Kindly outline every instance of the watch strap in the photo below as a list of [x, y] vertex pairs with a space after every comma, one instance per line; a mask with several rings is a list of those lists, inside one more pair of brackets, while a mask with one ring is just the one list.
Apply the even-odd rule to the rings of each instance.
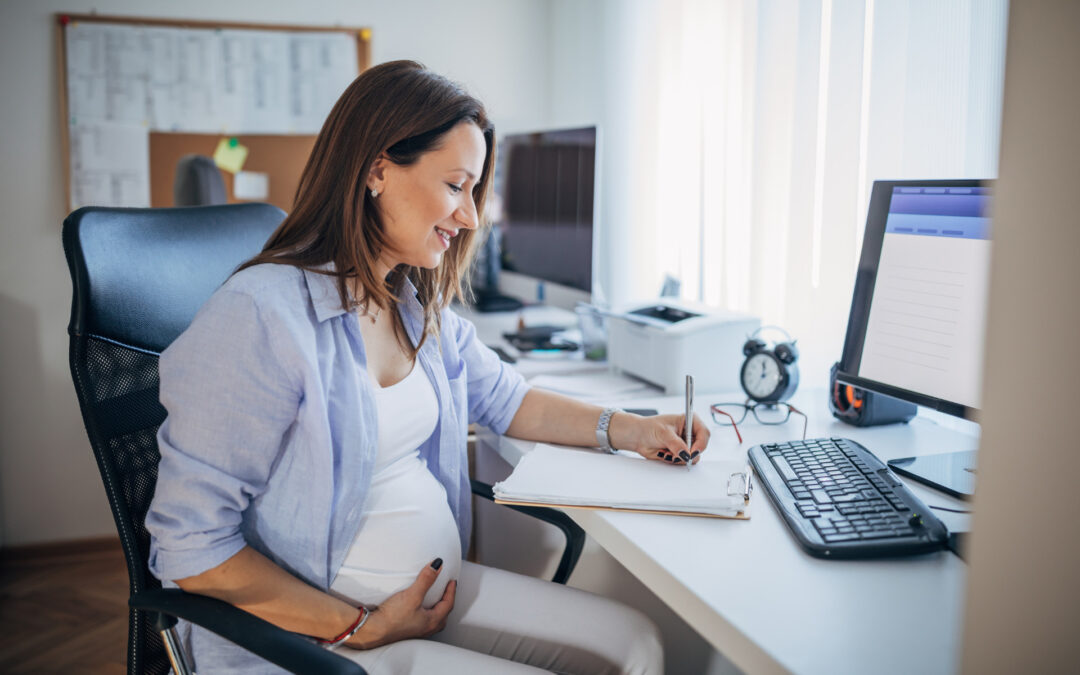
[[617, 412], [623, 412], [618, 408], [605, 408], [601, 414], [598, 421], [595, 433], [598, 447], [608, 453], [615, 453], [616, 449], [612, 447], [610, 440], [609, 429], [612, 417]]

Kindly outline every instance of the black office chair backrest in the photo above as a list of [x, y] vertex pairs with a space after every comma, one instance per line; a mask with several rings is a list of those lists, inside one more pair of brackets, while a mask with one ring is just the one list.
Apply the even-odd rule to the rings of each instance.
[[[63, 244], [74, 288], [70, 324], [70, 365], [86, 429], [95, 454], [125, 554], [132, 594], [161, 585], [148, 571], [149, 536], [143, 523], [156, 483], [159, 454], [155, 435], [166, 414], [158, 399], [158, 356], [190, 323], [197, 310], [242, 262], [257, 254], [284, 217], [284, 212], [265, 203], [158, 209], [81, 208], [68, 216], [63, 225]], [[128, 673], [167, 673], [170, 667], [160, 637], [147, 616], [132, 610], [129, 617]]]
[[191, 154], [183, 157], [177, 162], [173, 192], [175, 206], [202, 206], [226, 204], [228, 200], [223, 175], [213, 159], [200, 155]]

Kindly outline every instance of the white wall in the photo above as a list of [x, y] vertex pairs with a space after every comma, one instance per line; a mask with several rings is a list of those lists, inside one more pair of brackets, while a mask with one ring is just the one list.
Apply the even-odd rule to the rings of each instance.
[[67, 324], [72, 290], [60, 242], [61, 221], [68, 211], [64, 203], [54, 13], [62, 12], [294, 24], [365, 26], [373, 28], [373, 62], [411, 57], [462, 83], [486, 103], [499, 129], [543, 127], [549, 119], [551, 5], [545, 0], [464, 0], [457, 2], [346, 0], [306, 3], [256, 0], [161, 2], [126, 0], [6, 0], [0, 4], [0, 177], [0, 519], [0, 545], [16, 545], [108, 535], [115, 533], [103, 490], [82, 425], [67, 363]]
[[655, 237], [655, 186], [651, 184], [657, 151], [654, 140], [658, 109], [656, 27], [662, 16], [662, 3], [654, 0], [555, 0], [552, 5], [551, 31], [551, 114], [554, 125], [599, 124], [601, 131], [599, 164], [601, 175], [598, 191], [599, 220], [596, 296], [612, 304], [659, 294], [655, 257], [649, 248]]

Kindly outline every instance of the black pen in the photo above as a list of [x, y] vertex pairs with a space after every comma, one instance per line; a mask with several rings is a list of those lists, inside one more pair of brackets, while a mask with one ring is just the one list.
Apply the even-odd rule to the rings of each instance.
[[691, 464], [690, 450], [692, 446], [693, 397], [694, 393], [694, 384], [692, 375], [686, 375], [685, 400], [684, 437], [687, 448], [684, 458], [689, 472]]

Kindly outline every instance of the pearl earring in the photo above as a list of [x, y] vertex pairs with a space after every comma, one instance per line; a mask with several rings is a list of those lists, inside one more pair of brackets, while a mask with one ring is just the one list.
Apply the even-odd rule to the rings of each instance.
[[372, 188], [370, 192], [370, 193], [373, 198], [377, 198], [378, 194], [379, 194], [377, 189], [373, 188]]

